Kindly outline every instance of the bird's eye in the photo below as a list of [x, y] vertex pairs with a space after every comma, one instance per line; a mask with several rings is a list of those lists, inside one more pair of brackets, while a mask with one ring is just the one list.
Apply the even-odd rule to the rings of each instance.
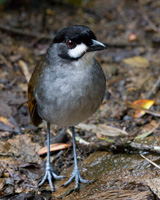
[[76, 46], [76, 43], [71, 40], [69, 40], [68, 39], [67, 44], [70, 48], [72, 48]]

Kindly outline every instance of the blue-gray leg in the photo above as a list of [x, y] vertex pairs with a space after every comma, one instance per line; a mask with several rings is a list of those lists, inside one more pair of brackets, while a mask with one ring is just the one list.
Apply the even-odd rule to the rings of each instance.
[[51, 165], [50, 160], [50, 124], [51, 123], [47, 122], [47, 159], [46, 164], [45, 175], [42, 180], [39, 184], [38, 186], [39, 186], [43, 185], [46, 180], [50, 181], [49, 182], [50, 187], [52, 191], [55, 191], [55, 189], [52, 182], [52, 179], [56, 179], [57, 180], [65, 177], [63, 176], [59, 176], [55, 174]]
[[74, 163], [74, 170], [73, 170], [71, 178], [69, 178], [69, 180], [64, 184], [62, 185], [65, 187], [69, 185], [73, 180], [74, 178], [75, 180], [75, 190], [78, 190], [79, 188], [79, 183], [90, 183], [90, 181], [86, 180], [85, 180], [81, 177], [80, 172], [78, 168], [77, 158], [76, 149], [75, 135], [75, 131], [74, 127], [71, 127], [73, 142], [73, 147]]

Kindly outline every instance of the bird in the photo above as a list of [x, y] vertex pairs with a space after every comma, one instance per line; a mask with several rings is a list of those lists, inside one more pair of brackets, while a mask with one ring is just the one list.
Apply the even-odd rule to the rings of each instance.
[[51, 164], [50, 157], [50, 125], [52, 124], [60, 128], [70, 128], [71, 132], [72, 132], [73, 146], [74, 168], [71, 176], [67, 182], [62, 185], [66, 188], [75, 178], [75, 190], [79, 190], [80, 183], [89, 183], [90, 181], [83, 179], [80, 174], [77, 161], [75, 135], [75, 125], [76, 125], [92, 116], [99, 108], [104, 98], [106, 87], [106, 79], [103, 71], [95, 56], [96, 51], [108, 49], [107, 47], [103, 42], [98, 41], [93, 31], [89, 27], [82, 25], [73, 25], [65, 28], [58, 32], [46, 53], [45, 58], [40, 61], [35, 67], [28, 85], [28, 103], [31, 122], [36, 126], [42, 123], [43, 119], [47, 124], [47, 156], [45, 174], [38, 186], [43, 185], [47, 180], [52, 191], [56, 191], [52, 181], [64, 178], [64, 176], [55, 173]]

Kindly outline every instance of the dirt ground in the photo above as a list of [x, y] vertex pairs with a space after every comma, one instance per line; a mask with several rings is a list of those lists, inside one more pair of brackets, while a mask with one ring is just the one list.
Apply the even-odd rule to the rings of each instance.
[[[59, 198], [70, 199], [133, 199], [137, 200], [144, 199], [160, 199], [159, 179], [160, 173], [158, 168], [149, 162], [146, 157], [158, 165], [160, 161], [159, 157], [160, 149], [160, 35], [160, 1], [142, 0], [135, 1], [119, 0], [70, 1], [72, 0], [39, 1], [33, 0], [21, 2], [22, 1], [0, 1], [0, 139], [0, 199], [21, 199], [55, 199]], [[90, 118], [76, 127], [77, 137], [77, 149], [78, 159], [82, 175], [91, 180], [95, 180], [92, 184], [83, 186], [78, 193], [73, 192], [74, 183], [66, 189], [59, 187], [65, 180], [55, 183], [57, 193], [51, 193], [48, 182], [40, 188], [36, 187], [44, 172], [45, 167], [46, 153], [42, 148], [46, 145], [46, 126], [45, 122], [38, 127], [33, 126], [30, 121], [27, 100], [27, 85], [36, 63], [42, 59], [57, 32], [63, 28], [75, 24], [88, 25], [94, 32], [99, 40], [109, 46], [106, 51], [98, 52], [97, 57], [105, 73], [107, 81], [107, 88], [104, 100], [99, 110]], [[70, 174], [73, 166], [72, 140], [69, 129], [60, 138], [54, 139], [60, 130], [51, 126], [51, 143], [66, 143], [63, 147], [59, 145], [58, 152], [53, 146], [51, 157], [52, 164], [57, 174]], [[142, 113], [137, 106], [143, 106], [143, 109], [150, 109]], [[42, 155], [37, 154], [41, 149]]]

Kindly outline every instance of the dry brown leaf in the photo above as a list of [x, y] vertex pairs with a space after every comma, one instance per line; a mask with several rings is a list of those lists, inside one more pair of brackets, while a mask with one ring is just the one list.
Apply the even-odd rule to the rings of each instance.
[[92, 124], [85, 124], [81, 123], [79, 124], [75, 127], [89, 131], [91, 131], [97, 134], [106, 135], [104, 136], [109, 136], [113, 137], [120, 136], [128, 135], [129, 134], [125, 131], [118, 128], [113, 127], [105, 125], [106, 124], [92, 125], [94, 124], [90, 125]]
[[149, 187], [154, 194], [159, 198], [160, 198], [160, 181], [159, 177], [157, 178], [155, 178], [146, 180], [146, 182]]
[[0, 116], [0, 121], [9, 126], [13, 129], [16, 127], [9, 121], [10, 120], [2, 116]]
[[31, 75], [28, 68], [27, 64], [22, 60], [19, 60], [18, 63], [27, 81], [28, 82], [29, 82]]
[[19, 166], [19, 167], [24, 168], [39, 168], [40, 167], [38, 163], [29, 162], [25, 162], [27, 163], [24, 163], [20, 165]]
[[5, 184], [5, 178], [1, 178], [0, 187], [0, 191], [4, 188]]
[[28, 85], [25, 83], [20, 83], [19, 85], [23, 92], [27, 92], [28, 88]]
[[[54, 143], [56, 144], [51, 144], [50, 147], [50, 152], [56, 151], [60, 150], [65, 149], [72, 146], [72, 144], [66, 143]], [[47, 146], [43, 147], [38, 153], [38, 155], [42, 155], [47, 153]]]
[[134, 57], [123, 59], [123, 62], [131, 66], [140, 68], [144, 68], [149, 67], [149, 61], [147, 59], [140, 56], [136, 56]]

